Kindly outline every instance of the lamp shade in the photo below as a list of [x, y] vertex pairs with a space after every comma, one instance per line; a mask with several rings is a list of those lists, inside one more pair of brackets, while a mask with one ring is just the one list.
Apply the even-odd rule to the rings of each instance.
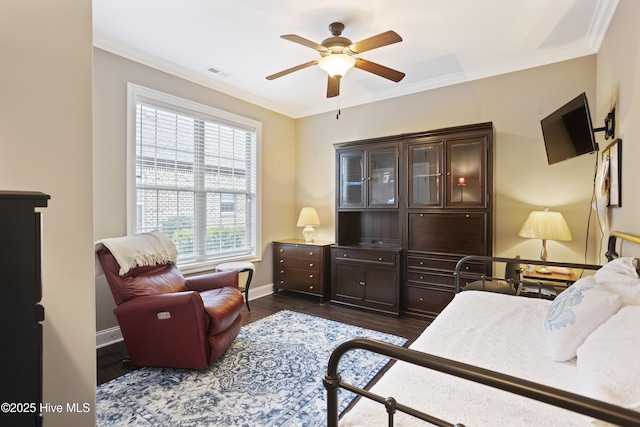
[[351, 69], [355, 64], [355, 60], [352, 56], [345, 54], [331, 54], [323, 57], [319, 62], [319, 67], [328, 73], [332, 77], [337, 77], [335, 76], [343, 77], [349, 69]]
[[298, 227], [305, 227], [307, 226], [316, 227], [321, 225], [319, 219], [316, 209], [313, 207], [303, 207], [300, 212], [297, 224]]
[[520, 237], [540, 239], [545, 240], [568, 241], [572, 240], [572, 236], [569, 228], [564, 218], [560, 212], [556, 212], [546, 210], [542, 211], [532, 211], [523, 225], [518, 234]]

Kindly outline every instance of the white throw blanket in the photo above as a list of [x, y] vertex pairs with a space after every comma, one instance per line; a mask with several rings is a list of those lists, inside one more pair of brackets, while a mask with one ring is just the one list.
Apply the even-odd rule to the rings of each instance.
[[135, 235], [116, 238], [109, 238], [100, 240], [95, 244], [101, 244], [109, 249], [121, 267], [118, 274], [123, 275], [136, 266], [148, 266], [152, 265], [176, 262], [178, 253], [176, 247], [170, 239], [158, 231], [146, 233], [140, 233]]

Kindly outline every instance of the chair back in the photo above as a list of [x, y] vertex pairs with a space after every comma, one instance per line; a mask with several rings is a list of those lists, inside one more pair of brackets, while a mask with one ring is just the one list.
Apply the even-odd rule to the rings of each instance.
[[104, 247], [98, 251], [97, 254], [116, 304], [119, 305], [128, 300], [136, 297], [186, 291], [187, 289], [184, 277], [175, 264], [169, 263], [152, 266], [135, 267], [123, 275], [119, 274], [120, 268], [119, 264], [108, 248]]

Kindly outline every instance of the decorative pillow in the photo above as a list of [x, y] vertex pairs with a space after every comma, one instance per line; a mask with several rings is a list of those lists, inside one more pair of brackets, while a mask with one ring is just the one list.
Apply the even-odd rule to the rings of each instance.
[[576, 356], [576, 350], [584, 341], [587, 336], [622, 307], [622, 300], [620, 296], [611, 293], [597, 283], [593, 276], [587, 276], [580, 279], [562, 293], [554, 300], [547, 313], [544, 323], [544, 331], [547, 345], [551, 358], [555, 361], [566, 361]]
[[640, 279], [636, 267], [637, 258], [624, 257], [615, 259], [604, 265], [601, 269], [596, 272], [595, 277], [598, 283], [613, 293], [621, 296], [625, 305], [640, 305]]
[[626, 306], [621, 309], [585, 339], [584, 343], [577, 349], [577, 375], [578, 385], [582, 393], [590, 397], [635, 410], [640, 410], [640, 342], [640, 334], [638, 334], [638, 325], [640, 325], [640, 306]]

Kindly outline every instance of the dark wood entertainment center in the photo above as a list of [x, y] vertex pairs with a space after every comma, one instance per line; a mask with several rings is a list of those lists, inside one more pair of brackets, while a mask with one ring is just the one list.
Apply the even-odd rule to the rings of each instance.
[[[459, 259], [467, 255], [491, 256], [493, 243], [493, 158], [494, 128], [491, 122], [335, 144], [336, 154], [336, 243], [331, 248], [331, 302], [397, 315], [407, 314], [434, 318], [454, 297], [454, 268]], [[468, 271], [491, 276], [491, 265], [471, 264]]]

